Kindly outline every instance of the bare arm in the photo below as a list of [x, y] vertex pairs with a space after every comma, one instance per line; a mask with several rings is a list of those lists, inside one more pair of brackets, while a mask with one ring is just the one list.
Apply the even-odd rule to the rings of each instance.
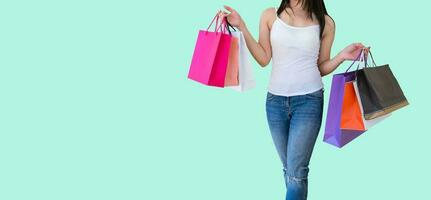
[[[237, 11], [228, 6], [224, 7], [231, 13], [224, 13], [230, 23], [241, 31], [243, 32], [248, 48], [253, 56], [259, 64], [263, 67], [268, 65], [272, 57], [272, 53], [270, 41], [270, 27], [276, 16], [273, 8], [269, 8], [264, 11], [261, 16], [259, 32], [259, 41], [255, 40], [247, 28], [245, 23], [240, 16]], [[360, 43], [354, 43], [348, 46], [338, 53], [335, 57], [331, 59], [330, 54], [335, 35], [335, 23], [329, 16], [325, 16], [325, 28], [322, 36], [318, 62], [319, 69], [322, 77], [329, 74], [335, 70], [340, 64], [346, 60], [352, 60], [356, 58], [364, 46]]]
[[268, 65], [272, 57], [272, 53], [270, 41], [270, 22], [274, 20], [275, 14], [274, 9], [272, 8], [267, 9], [262, 13], [260, 21], [259, 32], [259, 39], [257, 42], [252, 36], [245, 23], [241, 18], [239, 14], [233, 9], [227, 6], [224, 7], [231, 13], [226, 15], [228, 20], [233, 26], [238, 28], [243, 33], [247, 46], [250, 51], [252, 55], [259, 64], [260, 66], [264, 67]]
[[324, 76], [331, 73], [341, 64], [346, 60], [352, 60], [356, 58], [360, 52], [360, 50], [365, 46], [360, 43], [354, 43], [348, 46], [337, 54], [336, 56], [331, 59], [330, 55], [332, 46], [335, 36], [335, 23], [329, 16], [325, 16], [325, 20], [326, 25], [322, 36], [319, 56], [318, 60], [318, 64], [321, 76]]

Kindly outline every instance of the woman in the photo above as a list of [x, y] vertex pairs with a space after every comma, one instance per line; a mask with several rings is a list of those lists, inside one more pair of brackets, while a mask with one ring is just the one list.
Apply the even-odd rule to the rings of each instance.
[[307, 180], [309, 169], [308, 167], [314, 145], [321, 126], [323, 107], [323, 85], [321, 77], [334, 71], [343, 61], [355, 59], [364, 47], [361, 43], [355, 43], [348, 46], [331, 59], [330, 54], [335, 32], [335, 24], [327, 12], [323, 0], [283, 0], [278, 8], [269, 8], [263, 11], [260, 22], [259, 41], [255, 40], [237, 11], [228, 6], [224, 6], [230, 13], [223, 12], [229, 23], [243, 32], [247, 46], [256, 61], [263, 67], [267, 66], [272, 58], [272, 69], [266, 101], [267, 118], [271, 134], [278, 153], [283, 165], [283, 169], [287, 191], [286, 200], [302, 200], [307, 198]]

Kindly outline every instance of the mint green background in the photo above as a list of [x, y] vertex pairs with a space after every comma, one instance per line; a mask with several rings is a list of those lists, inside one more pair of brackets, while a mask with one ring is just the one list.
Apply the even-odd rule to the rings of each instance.
[[[271, 6], [278, 6], [279, 1], [206, 1], [198, 0], [176, 1], [53, 1], [17, 1], [0, 1], [0, 200], [28, 199], [54, 200], [63, 199], [131, 199], [159, 200], [171, 199], [204, 200], [239, 199], [258, 200], [283, 199], [285, 191], [280, 163], [267, 128], [264, 103], [270, 68], [262, 69], [253, 61], [258, 88], [245, 93], [202, 86], [186, 78], [198, 30], [207, 26], [213, 15], [225, 2], [238, 10], [256, 37], [261, 10]], [[401, 110], [341, 150], [322, 142], [323, 126], [316, 145], [310, 168], [310, 200], [417, 199], [431, 199], [429, 184], [431, 177], [429, 113], [429, 49], [431, 45], [428, 12], [431, 3], [425, 0], [404, 2], [363, 0], [359, 1], [327, 0], [326, 4], [337, 25], [336, 39], [333, 48], [333, 55], [350, 43], [359, 41], [371, 45], [378, 64], [390, 63], [411, 105]], [[325, 117], [329, 93], [331, 76], [326, 76], [325, 81]], [[346, 63], [336, 71], [341, 72], [346, 69]]]

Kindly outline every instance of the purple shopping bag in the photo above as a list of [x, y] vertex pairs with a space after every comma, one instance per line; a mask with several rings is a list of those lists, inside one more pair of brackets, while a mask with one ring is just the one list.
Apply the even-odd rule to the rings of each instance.
[[[224, 87], [225, 83], [225, 79], [226, 73], [227, 68], [232, 36], [230, 34], [226, 34], [226, 18], [219, 19], [219, 14], [218, 12], [207, 29], [208, 30], [201, 30], [199, 33], [194, 52], [188, 75], [188, 78], [209, 86]], [[215, 32], [208, 31], [215, 20], [216, 24]], [[218, 25], [220, 20], [222, 22]]]
[[340, 148], [342, 147], [356, 138], [360, 135], [366, 131], [346, 130], [340, 128], [341, 122], [342, 107], [343, 103], [345, 83], [351, 81], [355, 80], [355, 72], [348, 72], [346, 73], [337, 74], [333, 76], [328, 108], [326, 120], [325, 132], [324, 137], [324, 141], [335, 146]]
[[363, 50], [362, 50], [356, 59], [352, 63], [345, 73], [336, 74], [333, 76], [331, 89], [325, 127], [324, 141], [335, 146], [340, 148], [353, 140], [366, 131], [358, 130], [351, 130], [341, 129], [341, 121], [342, 111], [344, 96], [345, 83], [350, 82], [355, 80], [356, 76], [356, 71], [348, 72], [355, 62], [360, 60]]

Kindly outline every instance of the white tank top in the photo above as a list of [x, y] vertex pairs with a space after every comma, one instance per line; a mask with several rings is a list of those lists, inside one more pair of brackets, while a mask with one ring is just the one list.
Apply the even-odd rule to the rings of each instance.
[[270, 80], [268, 88], [269, 92], [276, 95], [287, 96], [303, 95], [317, 91], [323, 88], [323, 83], [317, 63], [320, 47], [320, 25], [314, 25], [302, 27], [298, 27], [289, 25], [280, 19], [277, 14], [277, 17], [272, 27], [270, 34], [270, 38], [272, 49], [272, 68]]

